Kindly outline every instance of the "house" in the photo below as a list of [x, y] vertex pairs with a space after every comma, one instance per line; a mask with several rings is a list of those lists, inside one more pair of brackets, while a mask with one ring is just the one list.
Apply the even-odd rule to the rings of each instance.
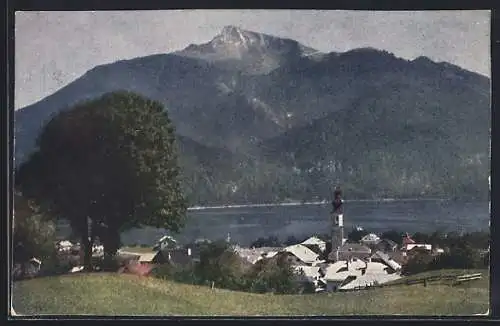
[[343, 283], [352, 273], [349, 269], [346, 261], [338, 261], [330, 265], [323, 269], [324, 276], [325, 275], [322, 279], [326, 285], [326, 291], [333, 292], [337, 290]]
[[[338, 253], [338, 260], [351, 260], [355, 258], [366, 260], [371, 256], [371, 249], [364, 245], [355, 243], [346, 243], [341, 247], [339, 248]], [[331, 252], [328, 257], [328, 261], [335, 261], [337, 253], [335, 252]]]
[[324, 279], [327, 291], [346, 290], [350, 290], [373, 285], [386, 283], [387, 282], [398, 279], [401, 277], [398, 273], [391, 273], [387, 265], [377, 262], [368, 262], [360, 260], [353, 260], [351, 261], [339, 261], [333, 264], [330, 264], [324, 271], [325, 275]]
[[377, 251], [381, 251], [386, 253], [389, 252], [395, 252], [398, 248], [398, 244], [395, 242], [389, 239], [381, 239], [375, 246], [375, 250]]
[[26, 269], [25, 272], [28, 277], [33, 277], [39, 274], [41, 269], [42, 262], [39, 259], [35, 258], [31, 258], [26, 265]]
[[432, 245], [426, 244], [408, 244], [403, 252], [403, 254], [409, 257], [413, 256], [418, 253], [431, 254], [432, 252]]
[[375, 245], [380, 242], [380, 238], [375, 234], [374, 233], [370, 233], [361, 238], [360, 243], [367, 245]]
[[95, 256], [103, 256], [104, 254], [104, 249], [103, 245], [100, 245], [94, 244], [92, 250], [92, 255]]
[[366, 267], [366, 262], [356, 259], [352, 260], [344, 260], [338, 261], [332, 264], [328, 264], [326, 267], [322, 268], [322, 273], [326, 276], [322, 277], [326, 284], [326, 290], [330, 292], [335, 291], [341, 287], [345, 282], [354, 276], [361, 275], [362, 269]]
[[294, 270], [299, 276], [298, 277], [298, 281], [302, 283], [312, 283], [317, 286], [318, 281], [321, 277], [322, 273], [321, 272], [321, 268], [318, 266], [296, 266], [295, 265]]
[[318, 245], [306, 244], [307, 245], [301, 244], [320, 256], [322, 256], [324, 253], [326, 249], [326, 245], [325, 244], [325, 249], [320, 249], [323, 248]]
[[370, 258], [371, 263], [372, 262], [379, 262], [384, 264], [388, 267], [394, 272], [401, 270], [402, 266], [397, 262], [394, 260], [387, 254], [381, 251], [376, 251]]
[[168, 255], [166, 258], [162, 251], [157, 251], [155, 252], [147, 253], [143, 253], [139, 255], [137, 261], [141, 264], [152, 264], [150, 265], [162, 264], [168, 262]]
[[177, 247], [177, 242], [173, 237], [166, 235], [162, 237], [156, 242], [156, 243], [153, 249], [154, 250], [161, 250], [169, 248], [173, 248]]
[[307, 246], [317, 246], [321, 251], [325, 251], [326, 249], [326, 241], [324, 241], [320, 239], [317, 237], [313, 236], [300, 243], [301, 244]]
[[419, 244], [410, 237], [408, 233], [406, 233], [406, 234], [403, 238], [401, 251], [403, 252], [403, 256], [408, 256], [409, 253], [416, 248], [420, 248], [426, 251], [431, 252], [432, 250], [432, 245], [428, 244]]
[[75, 245], [71, 242], [67, 240], [61, 240], [56, 243], [56, 247], [59, 253], [60, 252], [70, 252], [72, 247]]
[[241, 257], [253, 264], [258, 261], [264, 258], [270, 258], [276, 255], [278, 252], [282, 251], [282, 248], [269, 247], [253, 248], [248, 248], [236, 246], [233, 246], [233, 250]]
[[168, 262], [174, 265], [179, 266], [186, 266], [191, 264], [195, 262], [195, 260], [192, 254], [192, 250], [189, 248], [175, 248], [177, 249], [172, 249], [164, 251], [163, 250], [163, 254], [168, 260]]
[[363, 275], [353, 276], [349, 282], [344, 282], [339, 288], [340, 291], [354, 290], [367, 287], [379, 285], [389, 282], [397, 280], [401, 278], [401, 275], [396, 274], [373, 273], [367, 272]]
[[315, 264], [319, 263], [319, 255], [310, 249], [305, 246], [300, 244], [295, 244], [297, 245], [292, 245], [285, 248], [281, 251], [288, 253], [296, 258], [294, 262], [296, 264], [303, 264], [311, 266]]
[[404, 249], [407, 253], [416, 248], [424, 249], [425, 250], [431, 252], [432, 250], [432, 245], [428, 244], [407, 244]]
[[407, 261], [407, 258], [406, 253], [400, 250], [396, 250], [393, 252], [388, 252], [386, 253], [389, 257], [400, 265], [404, 265]]
[[403, 237], [402, 241], [402, 245], [404, 249], [408, 244], [415, 244], [416, 242], [410, 237], [408, 233], [405, 233], [407, 234]]

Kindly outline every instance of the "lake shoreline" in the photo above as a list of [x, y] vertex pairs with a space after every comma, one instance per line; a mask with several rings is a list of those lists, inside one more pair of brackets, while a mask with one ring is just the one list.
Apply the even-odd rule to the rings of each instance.
[[[279, 203], [257, 204], [241, 204], [227, 205], [205, 206], [194, 206], [186, 208], [189, 211], [205, 210], [214, 209], [237, 208], [247, 208], [270, 207], [297, 206], [322, 205], [327, 205], [331, 203], [325, 200], [324, 201], [302, 202], [285, 202]], [[391, 198], [387, 198], [383, 199], [360, 199], [344, 200], [344, 203], [355, 202], [380, 202], [384, 203], [393, 202], [424, 201], [450, 201], [450, 198], [403, 198], [399, 199]]]

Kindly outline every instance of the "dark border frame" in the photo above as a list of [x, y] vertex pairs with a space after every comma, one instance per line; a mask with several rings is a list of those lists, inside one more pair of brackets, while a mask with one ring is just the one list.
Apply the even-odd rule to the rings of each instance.
[[[1, 219], [7, 235], [2, 243], [5, 247], [1, 252], [6, 254], [2, 260], [9, 262], [11, 249], [10, 241], [12, 196], [11, 186], [12, 180], [13, 127], [14, 71], [14, 12], [19, 10], [36, 11], [77, 10], [136, 10], [179, 9], [212, 9], [237, 8], [234, 2], [224, 1], [205, 3], [191, 0], [171, 2], [155, 0], [117, 0], [113, 1], [91, 0], [70, 3], [66, 0], [7, 0], [2, 26], [7, 28], [2, 34], [5, 51], [2, 51], [2, 60], [6, 65], [0, 64], [4, 78], [5, 85], [2, 89], [2, 95], [5, 99], [5, 105], [1, 117], [5, 132], [2, 138], [2, 151], [7, 157], [2, 161], [3, 165], [2, 183], [6, 201], [2, 201], [2, 209], [9, 218]], [[254, 1], [251, 9], [336, 9], [365, 10], [452, 10], [473, 9], [491, 10], [491, 40], [492, 126], [492, 148], [496, 148], [495, 133], [497, 99], [500, 89], [495, 81], [500, 72], [500, 67], [495, 60], [498, 56], [500, 41], [499, 21], [500, 13], [493, 9], [492, 2], [478, 0], [459, 3], [450, 1], [422, 1], [418, 3], [409, 0], [389, 1], [353, 1], [344, 0], [328, 5], [308, 2], [300, 4], [294, 3], [285, 3], [281, 6], [277, 3]], [[408, 323], [423, 321], [436, 321], [454, 324], [476, 322], [500, 317], [500, 267], [496, 267], [499, 260], [500, 250], [496, 250], [500, 243], [496, 235], [500, 233], [500, 223], [491, 218], [491, 264], [490, 293], [491, 303], [490, 316], [473, 318], [400, 317], [382, 316], [376, 318], [385, 324], [397, 322]], [[245, 322], [254, 321], [279, 323], [283, 322], [312, 321], [316, 323], [333, 321], [338, 322], [363, 322], [376, 317], [345, 317], [329, 319], [323, 317], [293, 318], [259, 318], [255, 317], [235, 318], [158, 318], [130, 317], [119, 320], [123, 322], [138, 321], [150, 323], [154, 320], [191, 323], [207, 319], [218, 323], [229, 321]], [[69, 318], [75, 320], [118, 320], [114, 318], [97, 316], [87, 317], [60, 316], [54, 317], [35, 318], [39, 320], [63, 320]], [[496, 175], [493, 170], [495, 159], [498, 163], [498, 155], [492, 150], [491, 154], [492, 198], [495, 198]], [[1, 308], [6, 308], [6, 316], [10, 315], [10, 284], [4, 281], [7, 303]], [[7, 281], [9, 271], [9, 264], [3, 264], [7, 267], [2, 270]], [[496, 207], [494, 199], [491, 203], [491, 217]]]

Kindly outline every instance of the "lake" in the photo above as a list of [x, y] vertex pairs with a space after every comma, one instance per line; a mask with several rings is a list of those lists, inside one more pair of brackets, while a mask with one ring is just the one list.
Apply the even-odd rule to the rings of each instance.
[[[329, 204], [256, 207], [214, 208], [192, 210], [188, 211], [188, 219], [185, 227], [180, 234], [173, 236], [181, 243], [189, 242], [199, 238], [204, 238], [212, 240], [225, 239], [229, 233], [232, 241], [248, 246], [252, 242], [258, 238], [274, 235], [283, 240], [292, 235], [298, 238], [316, 233], [328, 233], [330, 228], [329, 219], [331, 208]], [[391, 229], [412, 233], [418, 232], [451, 231], [463, 232], [489, 230], [489, 202], [466, 202], [442, 200], [398, 200], [396, 201], [348, 201], [344, 203], [344, 222], [346, 233], [354, 226], [361, 226], [367, 230], [375, 232], [381, 232]], [[163, 230], [148, 227], [131, 230], [122, 234], [122, 241], [125, 245], [136, 244], [152, 244], [159, 238], [167, 232]]]

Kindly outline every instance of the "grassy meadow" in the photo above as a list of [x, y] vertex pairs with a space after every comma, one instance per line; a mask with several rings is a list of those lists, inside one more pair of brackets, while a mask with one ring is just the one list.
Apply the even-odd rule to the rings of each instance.
[[103, 273], [66, 275], [55, 277], [45, 277], [17, 282], [13, 285], [13, 305], [17, 314], [26, 315], [59, 314], [126, 315], [152, 315], [169, 316], [173, 315], [204, 316], [295, 316], [384, 315], [471, 315], [487, 312], [489, 305], [489, 279], [487, 271], [482, 271], [484, 276], [482, 280], [473, 281], [468, 284], [453, 287], [445, 284], [417, 285], [402, 285], [355, 292], [305, 295], [280, 295], [247, 293], [182, 284], [153, 278], [124, 274]]

